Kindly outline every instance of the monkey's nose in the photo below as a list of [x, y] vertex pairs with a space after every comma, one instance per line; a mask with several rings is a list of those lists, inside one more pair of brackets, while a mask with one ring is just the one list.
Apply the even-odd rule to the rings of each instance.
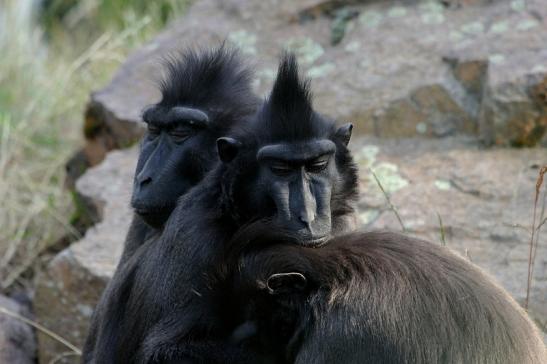
[[299, 221], [303, 224], [305, 225], [306, 229], [311, 231], [311, 224], [315, 219], [315, 214], [311, 212], [307, 211], [304, 212], [299, 215]]

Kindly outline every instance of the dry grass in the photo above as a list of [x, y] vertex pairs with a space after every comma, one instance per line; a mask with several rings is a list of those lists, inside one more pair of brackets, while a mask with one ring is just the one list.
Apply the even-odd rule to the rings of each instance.
[[378, 186], [380, 189], [385, 199], [390, 211], [392, 211], [394, 215], [395, 215], [400, 225], [403, 232], [406, 232], [407, 230], [397, 209], [392, 203], [389, 195], [383, 186], [383, 185], [378, 177], [372, 169], [369, 169], [369, 170]]
[[544, 189], [541, 210], [538, 216], [538, 202], [541, 195], [541, 190], [543, 185], [545, 173], [547, 175], [547, 165], [540, 168], [536, 184], [534, 201], [533, 214], [531, 229], [531, 233], [529, 253], [527, 283], [526, 296], [524, 306], [527, 310], [529, 302], [530, 292], [533, 279], [533, 273], [537, 250], [539, 243], [540, 231], [542, 227], [547, 221], [547, 217], [545, 216], [547, 200], [547, 187]]
[[54, 340], [61, 343], [69, 349], [71, 350], [72, 355], [81, 355], [81, 350], [67, 340], [38, 323], [23, 316], [4, 307], [0, 307], [0, 313], [13, 318], [29, 325], [35, 329], [48, 336]]
[[90, 91], [105, 84], [130, 50], [157, 31], [157, 25], [150, 16], [134, 16], [126, 18], [122, 31], [118, 28], [98, 34], [94, 41], [86, 46], [76, 41], [79, 37], [59, 36], [60, 42], [52, 38], [46, 45], [43, 32], [35, 23], [30, 1], [8, 1], [0, 3], [0, 53], [3, 57], [0, 66], [0, 292], [12, 286], [46, 248], [67, 234], [76, 234], [68, 222], [72, 211], [70, 195], [64, 188], [64, 164], [81, 142], [81, 128], [83, 111]]

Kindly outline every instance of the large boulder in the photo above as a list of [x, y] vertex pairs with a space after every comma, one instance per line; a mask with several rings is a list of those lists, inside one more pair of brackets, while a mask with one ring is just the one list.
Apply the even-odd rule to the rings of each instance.
[[[539, 165], [546, 162], [546, 149], [480, 149], [474, 140], [449, 138], [425, 140], [413, 139], [388, 140], [375, 138], [356, 138], [351, 144], [360, 168], [361, 195], [359, 209], [363, 229], [402, 229], [371, 171], [373, 171], [395, 207], [408, 233], [427, 239], [436, 244], [445, 244], [468, 257], [495, 277], [521, 304], [525, 301], [530, 233], [525, 228], [531, 225], [535, 183]], [[102, 213], [103, 221], [88, 231], [84, 238], [63, 251], [50, 263], [45, 275], [39, 278], [35, 301], [35, 311], [40, 322], [78, 345], [82, 344], [93, 308], [116, 266], [130, 221], [129, 196], [136, 149], [111, 152], [102, 164], [89, 170], [77, 183], [78, 190], [97, 205]], [[530, 314], [545, 328], [547, 323], [547, 247], [543, 238], [537, 250], [533, 282], [530, 297]], [[64, 348], [47, 337], [39, 334], [40, 358], [44, 363]]]
[[[100, 162], [108, 150], [126, 146], [139, 138], [143, 131], [140, 115], [142, 108], [160, 98], [153, 81], [158, 79], [161, 58], [186, 46], [216, 45], [225, 39], [241, 48], [244, 54], [257, 62], [257, 90], [262, 93], [269, 89], [275, 72], [277, 57], [283, 48], [296, 51], [306, 74], [314, 80], [312, 85], [320, 110], [341, 119], [355, 121], [359, 130], [382, 137], [445, 136], [459, 133], [477, 135], [487, 144], [530, 146], [541, 142], [547, 146], [546, 90], [547, 55], [543, 40], [547, 38], [547, 8], [543, 0], [483, 1], [409, 1], [404, 3], [388, 1], [367, 2], [270, 0], [266, 1], [238, 0], [199, 0], [189, 9], [188, 14], [145, 46], [134, 52], [122, 66], [108, 86], [94, 93], [86, 111], [85, 132], [88, 142], [84, 150], [90, 166]], [[460, 3], [474, 6], [451, 6]]]
[[[132, 178], [136, 163], [137, 150], [133, 148], [109, 153], [108, 157], [98, 166], [90, 169], [76, 184], [77, 192], [98, 212], [101, 222], [88, 230], [82, 239], [61, 252], [48, 264], [47, 268], [37, 279], [34, 303], [35, 314], [39, 322], [51, 330], [57, 333], [78, 347], [82, 346], [87, 332], [90, 318], [103, 289], [112, 276], [121, 252], [132, 214], [129, 203], [132, 183]], [[38, 333], [40, 363], [48, 363], [58, 354], [66, 351], [66, 347], [42, 333]], [[77, 363], [79, 359], [74, 357], [66, 357], [61, 363]]]
[[32, 319], [29, 309], [24, 305], [10, 298], [0, 295], [0, 363], [13, 364], [31, 364], [35, 363], [36, 357], [36, 339], [32, 327], [17, 317], [23, 317], [27, 319]]

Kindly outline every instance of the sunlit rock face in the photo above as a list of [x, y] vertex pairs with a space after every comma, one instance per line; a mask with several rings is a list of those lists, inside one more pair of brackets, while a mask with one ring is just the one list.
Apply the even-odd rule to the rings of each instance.
[[[133, 174], [135, 169], [138, 152], [136, 148], [110, 152], [101, 164], [88, 170], [76, 183], [76, 192], [97, 214], [100, 222], [87, 230], [84, 237], [57, 255], [37, 278], [34, 305], [34, 309], [37, 320], [52, 331], [57, 333], [78, 347], [82, 347], [93, 310], [103, 290], [113, 274], [123, 248], [123, 243], [131, 221], [130, 197], [132, 189]], [[40, 363], [48, 363], [59, 354], [68, 351], [63, 344], [38, 331]], [[63, 359], [63, 363], [78, 363], [79, 359], [73, 355]]]
[[435, 137], [461, 134], [478, 135], [485, 144], [528, 146], [542, 143], [547, 146], [545, 85], [547, 73], [547, 51], [543, 45], [547, 35], [547, 8], [542, 0], [516, 0], [510, 1], [466, 0], [390, 2], [380, 1], [358, 6], [336, 7], [330, 2], [315, 0], [297, 1], [203, 0], [195, 3], [186, 15], [145, 46], [135, 51], [122, 66], [109, 85], [93, 94], [86, 113], [86, 136], [88, 141], [85, 151], [92, 166], [100, 161], [108, 150], [127, 146], [139, 138], [144, 130], [139, 121], [142, 108], [158, 100], [160, 96], [153, 82], [160, 73], [159, 58], [188, 45], [201, 46], [214, 45], [224, 40], [239, 47], [250, 62], [256, 64], [258, 92], [263, 93], [270, 89], [281, 48], [295, 51], [307, 75], [313, 79], [312, 86], [319, 110], [341, 119], [355, 121], [358, 131], [385, 137], [416, 136]]

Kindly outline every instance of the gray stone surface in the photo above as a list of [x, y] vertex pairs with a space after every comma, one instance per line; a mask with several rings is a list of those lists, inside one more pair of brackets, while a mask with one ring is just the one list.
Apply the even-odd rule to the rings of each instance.
[[[320, 110], [341, 119], [354, 121], [358, 126], [356, 130], [379, 136], [443, 136], [461, 133], [479, 136], [486, 144], [511, 145], [533, 145], [542, 140], [547, 146], [547, 127], [545, 89], [537, 96], [538, 85], [545, 84], [547, 72], [547, 52], [544, 41], [547, 37], [547, 7], [544, 0], [448, 1], [445, 7], [438, 1], [406, 1], [349, 2], [356, 16], [344, 22], [341, 41], [333, 47], [331, 40], [335, 20], [332, 15], [343, 2], [272, 0], [202, 0], [196, 2], [185, 17], [173, 23], [170, 28], [130, 56], [109, 85], [93, 94], [86, 115], [87, 153], [92, 165], [100, 161], [109, 149], [122, 147], [135, 141], [144, 132], [140, 120], [140, 112], [144, 106], [158, 100], [159, 95], [154, 84], [160, 74], [159, 58], [187, 46], [215, 45], [225, 39], [239, 46], [250, 61], [257, 65], [257, 89], [262, 93], [268, 90], [274, 75], [278, 56], [283, 48], [289, 48], [297, 53], [304, 71], [313, 79], [313, 88]], [[313, 15], [302, 16], [307, 11]]]
[[[27, 324], [13, 317], [7, 315], [0, 311], [0, 363], [11, 364], [31, 364], [35, 363], [36, 355], [36, 339], [32, 328]], [[8, 311], [17, 315], [32, 319], [28, 309], [14, 300], [4, 296], [0, 295], [0, 308]]]
[[[472, 261], [487, 270], [522, 304], [525, 296], [529, 245], [529, 233], [523, 228], [531, 225], [534, 190], [539, 165], [547, 163], [547, 152], [544, 148], [526, 149], [480, 149], [472, 138], [416, 139], [389, 140], [370, 138], [355, 138], [351, 145], [360, 167], [361, 197], [359, 205], [361, 222], [364, 229], [401, 229], [397, 219], [389, 208], [370, 171], [374, 172], [396, 207], [409, 233], [441, 244], [439, 216], [444, 228], [446, 245], [469, 257]], [[81, 346], [92, 309], [116, 265], [130, 221], [129, 194], [136, 156], [136, 149], [111, 152], [103, 164], [88, 171], [77, 183], [78, 190], [98, 205], [103, 221], [88, 231], [84, 239], [70, 246], [55, 258], [39, 281], [35, 301], [37, 318], [56, 332]], [[530, 302], [530, 313], [543, 328], [547, 327], [547, 233], [543, 232], [537, 252]], [[40, 335], [40, 359], [45, 361], [62, 348], [47, 338]]]
[[[37, 278], [34, 304], [35, 314], [39, 322], [79, 347], [83, 345], [88, 327], [90, 317], [103, 289], [112, 275], [122, 250], [126, 232], [129, 225], [132, 213], [129, 206], [133, 174], [136, 162], [137, 150], [134, 148], [121, 151], [114, 151], [98, 166], [90, 169], [76, 184], [77, 191], [91, 202], [99, 213], [101, 222], [89, 229], [83, 238], [58, 254], [49, 264], [46, 270]], [[48, 363], [56, 355], [66, 350], [64, 346], [39, 332], [38, 337], [40, 363]], [[78, 358], [69, 357], [58, 363], [78, 363]]]
[[[441, 224], [444, 231], [444, 241], [450, 247], [465, 255], [492, 275], [523, 305], [526, 294], [530, 234], [536, 182], [540, 165], [547, 164], [547, 150], [541, 148], [517, 150], [513, 149], [496, 149], [484, 150], [469, 142], [451, 139], [435, 141], [406, 140], [390, 141], [375, 139], [365, 139], [356, 153], [360, 167], [361, 189], [360, 214], [365, 229], [402, 229], [394, 212], [388, 208], [385, 197], [372, 175], [373, 170], [389, 194], [408, 233], [441, 244]], [[541, 233], [537, 250], [528, 311], [543, 329], [547, 330], [547, 234]], [[539, 200], [539, 206], [547, 205], [547, 200], [544, 193]]]

